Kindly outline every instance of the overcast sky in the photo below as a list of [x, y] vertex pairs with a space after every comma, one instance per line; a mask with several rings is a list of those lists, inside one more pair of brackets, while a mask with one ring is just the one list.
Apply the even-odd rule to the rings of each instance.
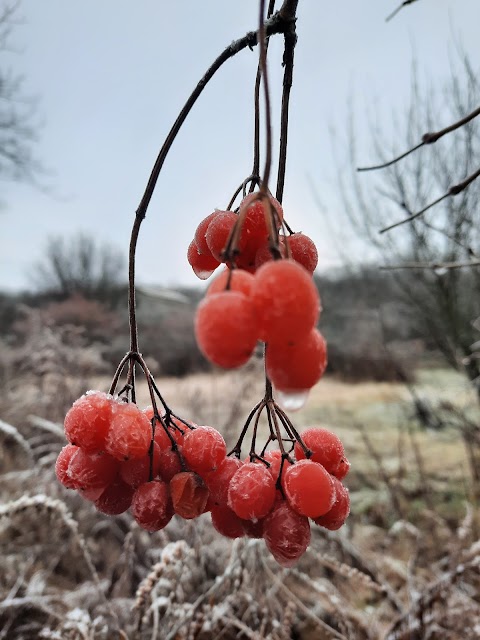
[[[123, 0], [22, 0], [19, 14], [24, 22], [15, 29], [12, 40], [18, 53], [0, 57], [0, 63], [25, 76], [25, 92], [38, 98], [39, 138], [35, 154], [47, 171], [40, 179], [44, 192], [30, 185], [0, 183], [4, 207], [0, 212], [0, 289], [28, 288], [32, 265], [41, 255], [48, 237], [86, 231], [126, 252], [133, 218], [158, 149], [186, 98], [211, 62], [228, 43], [256, 26], [258, 0], [207, 0], [199, 1]], [[309, 187], [309, 175], [334, 219], [337, 203], [329, 127], [345, 127], [348, 97], [355, 94], [359, 108], [358, 125], [368, 127], [363, 106], [376, 100], [385, 115], [408, 101], [412, 52], [432, 85], [447, 77], [454, 35], [461, 39], [475, 69], [480, 68], [479, 42], [480, 0], [422, 0], [403, 10], [388, 24], [384, 19], [400, 0], [345, 0], [341, 2], [300, 0], [298, 12], [298, 41], [292, 97], [290, 141], [284, 202], [285, 215], [290, 225], [309, 234], [318, 243], [321, 268], [337, 263], [334, 245]], [[250, 173], [252, 160], [253, 90], [258, 54], [247, 49], [225, 64], [207, 88], [187, 120], [167, 160], [140, 235], [137, 272], [139, 281], [166, 285], [198, 283], [186, 260], [186, 250], [198, 222], [217, 207], [224, 209], [237, 185]], [[277, 36], [268, 53], [276, 127], [281, 85], [281, 39]]]

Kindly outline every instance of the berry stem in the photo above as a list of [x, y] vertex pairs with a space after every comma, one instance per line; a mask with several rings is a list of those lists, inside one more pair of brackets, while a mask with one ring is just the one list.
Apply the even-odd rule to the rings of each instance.
[[[293, 81], [294, 52], [297, 40], [296, 27], [296, 23], [293, 19], [284, 33], [284, 51], [283, 60], [284, 70], [282, 100], [281, 111], [280, 138], [279, 161], [277, 178], [276, 199], [282, 204], [286, 169], [289, 114], [290, 93]], [[299, 0], [294, 0], [295, 10]], [[288, 231], [292, 233], [291, 229], [284, 223]]]
[[243, 427], [238, 440], [234, 447], [227, 455], [229, 456], [233, 454], [238, 458], [242, 457], [241, 456], [241, 449], [243, 441], [248, 430], [250, 424], [257, 411], [262, 409], [265, 404], [264, 400], [257, 403], [248, 416], [246, 421]]
[[275, 405], [275, 409], [276, 413], [282, 421], [283, 426], [284, 425], [285, 429], [289, 435], [292, 435], [302, 448], [304, 452], [307, 459], [311, 457], [312, 451], [306, 446], [298, 432], [290, 420], [285, 412], [277, 405]]
[[[127, 352], [127, 354], [123, 357], [118, 366], [112, 380], [110, 388], [108, 393], [113, 396], [115, 392], [120, 377], [127, 362], [129, 362], [132, 356], [132, 352]], [[124, 390], [127, 386], [129, 385], [125, 385]]]
[[246, 194], [246, 185], [251, 182], [252, 191], [256, 184], [258, 184], [260, 179], [258, 173], [253, 173], [246, 178], [236, 190], [233, 195], [228, 205], [227, 206], [226, 211], [230, 211], [238, 195], [242, 192], [244, 198]]
[[260, 192], [267, 197], [269, 180], [272, 160], [272, 139], [270, 95], [268, 78], [267, 59], [267, 48], [265, 24], [264, 20], [265, 10], [265, 0], [260, 0], [258, 39], [259, 49], [259, 69], [263, 83], [265, 106], [265, 130], [266, 150], [264, 170], [260, 186]]

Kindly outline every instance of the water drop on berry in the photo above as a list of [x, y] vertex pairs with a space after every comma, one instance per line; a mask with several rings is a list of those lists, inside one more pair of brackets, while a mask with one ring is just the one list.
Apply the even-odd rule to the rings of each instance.
[[280, 405], [287, 411], [295, 411], [301, 409], [305, 404], [308, 398], [310, 390], [308, 388], [307, 390], [289, 391], [284, 391], [276, 390], [276, 397]]

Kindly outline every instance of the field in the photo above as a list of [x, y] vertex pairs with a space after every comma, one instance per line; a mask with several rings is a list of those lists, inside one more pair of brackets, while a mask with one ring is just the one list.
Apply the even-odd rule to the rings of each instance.
[[[197, 523], [173, 520], [164, 531], [150, 535], [138, 528], [127, 513], [111, 519], [96, 512], [92, 505], [60, 487], [53, 475], [54, 460], [64, 441], [61, 424], [30, 416], [32, 406], [6, 411], [8, 422], [1, 423], [0, 476], [0, 542], [3, 554], [0, 575], [0, 639], [102, 639], [119, 638], [172, 640], [257, 639], [436, 640], [480, 637], [479, 573], [477, 444], [470, 436], [479, 416], [474, 395], [461, 375], [440, 369], [420, 370], [413, 390], [401, 384], [361, 383], [352, 385], [327, 377], [313, 391], [306, 407], [291, 416], [298, 428], [316, 425], [329, 427], [341, 436], [353, 467], [347, 479], [352, 498], [352, 512], [345, 527], [337, 533], [315, 528], [309, 550], [294, 569], [281, 569], [270, 556], [261, 540], [226, 541], [213, 530], [206, 513]], [[196, 374], [183, 379], [160, 378], [157, 382], [170, 406], [183, 417], [221, 429], [231, 447], [252, 405], [263, 396], [261, 374], [255, 364], [243, 372], [224, 374]], [[94, 379], [90, 385], [106, 389], [107, 379]], [[149, 405], [148, 395], [142, 388], [138, 404]]]

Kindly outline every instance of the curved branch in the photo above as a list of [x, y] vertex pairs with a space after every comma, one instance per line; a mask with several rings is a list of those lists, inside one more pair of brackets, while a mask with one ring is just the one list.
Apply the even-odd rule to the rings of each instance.
[[[145, 216], [161, 170], [169, 151], [177, 135], [193, 106], [210, 80], [225, 62], [247, 47], [253, 48], [258, 42], [258, 31], [250, 31], [243, 37], [231, 43], [216, 59], [198, 83], [180, 112], [168, 134], [159, 152], [148, 181], [144, 194], [136, 211], [134, 223], [132, 230], [129, 251], [129, 312], [130, 334], [130, 351], [138, 352], [138, 336], [135, 311], [135, 255], [140, 227]], [[295, 16], [297, 1], [293, 0], [285, 0], [282, 6], [264, 25], [265, 37], [279, 33], [284, 33]]]

